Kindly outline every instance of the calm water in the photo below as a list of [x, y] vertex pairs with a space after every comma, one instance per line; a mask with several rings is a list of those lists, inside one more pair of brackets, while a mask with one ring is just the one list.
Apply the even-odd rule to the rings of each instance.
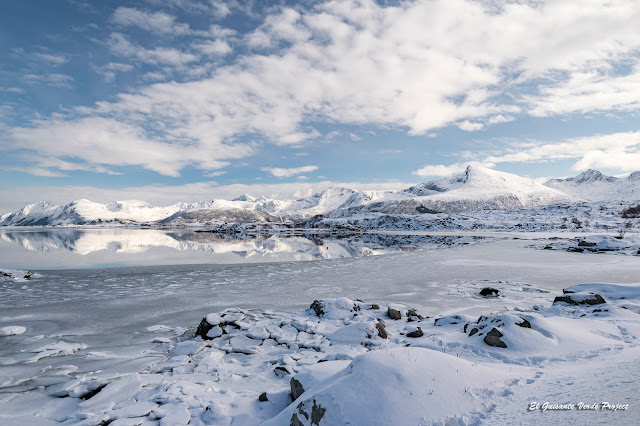
[[344, 235], [318, 234], [311, 233], [294, 236], [261, 235], [257, 236], [233, 236], [187, 230], [131, 229], [127, 228], [95, 229], [45, 228], [33, 228], [17, 229], [0, 229], [0, 268], [31, 269], [41, 270], [54, 269], [80, 269], [137, 266], [192, 264], [225, 264], [315, 260], [359, 257], [425, 248], [477, 242], [482, 238], [466, 236], [391, 235], [385, 234]]

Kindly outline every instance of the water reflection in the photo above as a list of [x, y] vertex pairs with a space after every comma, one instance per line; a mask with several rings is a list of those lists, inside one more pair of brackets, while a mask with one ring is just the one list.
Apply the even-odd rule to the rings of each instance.
[[346, 235], [307, 233], [296, 235], [231, 235], [185, 230], [133, 229], [122, 228], [102, 229], [36, 229], [0, 230], [0, 266], [36, 269], [143, 265], [197, 263], [225, 263], [306, 260], [357, 257], [381, 254], [401, 250], [411, 250], [427, 246], [449, 245], [474, 241], [474, 237], [370, 234]]

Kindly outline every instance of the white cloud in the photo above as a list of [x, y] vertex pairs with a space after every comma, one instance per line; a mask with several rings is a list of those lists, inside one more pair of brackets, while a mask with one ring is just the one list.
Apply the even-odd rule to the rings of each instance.
[[210, 56], [223, 56], [231, 53], [232, 49], [230, 45], [226, 41], [222, 40], [210, 40], [205, 42], [197, 44], [192, 45], [192, 47], [200, 51], [205, 55]]
[[45, 53], [35, 53], [32, 55], [38, 59], [48, 62], [52, 65], [54, 66], [58, 66], [64, 64], [68, 62], [68, 58], [66, 56], [62, 55], [57, 55]]
[[471, 132], [480, 130], [484, 128], [484, 124], [479, 122], [473, 122], [466, 120], [465, 121], [457, 123], [456, 124], [460, 129], [467, 132]]
[[318, 170], [318, 166], [302, 166], [304, 167], [290, 168], [263, 168], [260, 170], [271, 173], [273, 176], [282, 178], [283, 177], [291, 177], [300, 174], [305, 173], [309, 173]]
[[173, 48], [159, 47], [152, 49], [147, 49], [141, 46], [136, 45], [130, 42], [124, 34], [116, 33], [112, 33], [107, 43], [110, 49], [114, 54], [138, 60], [142, 62], [153, 64], [164, 64], [176, 66], [181, 66], [195, 62], [199, 59], [196, 55]]
[[[170, 175], [177, 175], [182, 167], [199, 162], [197, 152], [220, 163], [249, 154], [250, 150], [241, 143], [244, 137], [279, 144], [303, 145], [321, 136], [313, 126], [327, 123], [403, 129], [412, 135], [431, 135], [435, 129], [456, 124], [466, 130], [476, 130], [526, 114], [539, 116], [613, 110], [636, 111], [640, 108], [637, 73], [640, 39], [635, 28], [640, 20], [640, 5], [637, 1], [565, 0], [503, 2], [463, 0], [406, 1], [394, 6], [383, 6], [372, 0], [345, 0], [315, 4], [310, 8], [274, 8], [255, 31], [232, 42], [246, 44], [228, 64], [209, 69], [201, 63], [201, 50], [186, 51], [162, 46], [149, 49], [131, 42], [124, 34], [112, 33], [106, 43], [114, 54], [131, 60], [170, 68], [153, 71], [148, 77], [174, 78], [171, 70], [181, 70], [178, 81], [149, 85], [117, 96], [115, 102], [99, 102], [94, 108], [83, 107], [56, 117], [55, 124], [39, 122], [16, 130], [27, 151], [41, 148], [36, 138], [47, 131], [65, 133], [51, 156], [78, 156], [74, 141], [83, 139], [83, 120], [105, 120], [123, 123], [136, 146], [159, 146], [159, 157], [129, 159], [115, 132], [102, 132], [96, 151], [107, 154], [108, 163], [83, 153], [83, 161], [109, 165], [135, 164]], [[194, 32], [164, 12], [150, 13], [131, 8], [119, 8], [113, 18], [118, 26], [139, 28], [161, 34]], [[213, 25], [197, 44], [219, 52], [232, 32]], [[222, 17], [238, 4], [214, 2]], [[51, 84], [44, 78], [33, 74], [27, 81]], [[187, 2], [175, 0], [168, 7], [188, 7]], [[173, 155], [178, 159], [172, 165], [166, 159]], [[622, 74], [622, 65], [634, 70]], [[142, 136], [153, 128], [153, 137]]]
[[95, 166], [119, 166], [136, 165], [169, 176], [179, 176], [181, 169], [191, 164], [205, 170], [217, 169], [228, 165], [227, 159], [239, 158], [251, 154], [249, 146], [216, 144], [205, 150], [192, 146], [188, 142], [176, 140], [172, 143], [157, 141], [147, 135], [139, 128], [117, 120], [102, 118], [84, 118], [73, 121], [64, 121], [50, 120], [46, 122], [38, 122], [36, 128], [14, 128], [9, 131], [10, 148], [18, 149], [27, 147], [36, 152], [39, 158], [49, 155], [53, 160], [62, 157], [71, 157]]
[[41, 84], [47, 85], [52, 87], [67, 88], [72, 88], [71, 84], [74, 80], [73, 77], [63, 74], [53, 73], [51, 74], [26, 74], [22, 76], [23, 80], [28, 84], [36, 85]]
[[553, 143], [531, 142], [515, 144], [505, 147], [505, 152], [497, 155], [486, 155], [476, 154], [473, 161], [448, 165], [426, 165], [412, 173], [421, 176], [446, 176], [460, 172], [469, 164], [474, 164], [486, 167], [492, 167], [500, 163], [524, 163], [547, 162], [571, 159], [577, 160], [571, 168], [577, 171], [582, 171], [592, 168], [604, 168], [626, 172], [636, 171], [640, 169], [640, 131], [636, 131], [567, 139]]
[[116, 63], [112, 62], [98, 67], [92, 67], [98, 74], [102, 75], [106, 82], [110, 82], [114, 81], [117, 72], [128, 72], [133, 71], [134, 67], [129, 64]]
[[191, 30], [188, 24], [180, 23], [175, 23], [175, 17], [162, 12], [154, 12], [152, 13], [138, 10], [138, 9], [120, 6], [115, 11], [112, 17], [113, 22], [124, 27], [136, 27], [148, 31], [162, 34], [175, 35], [184, 35], [189, 34]]

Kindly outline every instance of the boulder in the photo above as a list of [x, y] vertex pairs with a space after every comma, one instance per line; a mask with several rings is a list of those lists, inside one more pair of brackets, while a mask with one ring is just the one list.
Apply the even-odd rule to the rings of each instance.
[[314, 311], [317, 316], [321, 316], [324, 315], [324, 303], [320, 300], [316, 300], [311, 304], [310, 308]]
[[401, 312], [395, 309], [389, 308], [387, 313], [389, 317], [390, 318], [394, 320], [400, 320], [402, 316]]
[[298, 397], [304, 393], [304, 388], [301, 382], [300, 382], [294, 378], [291, 378], [290, 385], [292, 401], [295, 401]]
[[258, 400], [261, 402], [265, 402], [269, 400], [268, 399], [266, 392], [264, 392], [259, 396]]
[[378, 332], [378, 336], [382, 338], [383, 339], [387, 339], [388, 337], [388, 335], [386, 331], [386, 326], [383, 324], [379, 322], [377, 322], [376, 325], [375, 325]]
[[593, 305], [602, 304], [606, 303], [605, 299], [600, 295], [596, 293], [592, 292], [577, 292], [575, 293], [566, 293], [561, 296], [557, 296], [554, 300], [553, 304], [562, 303], [560, 302], [566, 303], [570, 305]]
[[486, 344], [490, 346], [495, 347], [507, 348], [507, 345], [499, 338], [504, 336], [499, 330], [494, 327], [483, 339]]
[[499, 290], [494, 288], [488, 287], [486, 287], [482, 289], [479, 294], [482, 296], [486, 297], [497, 296], [499, 295]]
[[524, 328], [531, 328], [531, 324], [528, 320], [524, 319], [522, 319], [522, 322], [515, 324], [517, 325]]
[[417, 327], [417, 329], [411, 332], [406, 334], [407, 337], [414, 338], [422, 337], [424, 334], [421, 328], [422, 327]]

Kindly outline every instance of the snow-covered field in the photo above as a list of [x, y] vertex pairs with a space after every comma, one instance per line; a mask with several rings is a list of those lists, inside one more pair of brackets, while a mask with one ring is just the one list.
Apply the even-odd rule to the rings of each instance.
[[[478, 244], [441, 246], [375, 256], [348, 257], [301, 262], [218, 265], [145, 266], [112, 269], [40, 270], [28, 279], [24, 271], [11, 270], [0, 282], [0, 424], [224, 424], [322, 425], [345, 424], [640, 424], [640, 397], [637, 392], [640, 352], [640, 256], [580, 253], [543, 249], [551, 235], [530, 235], [530, 239], [492, 238]], [[576, 305], [554, 301], [565, 289], [578, 293], [563, 295], [579, 302], [595, 298], [584, 292], [600, 293], [606, 304]], [[483, 297], [478, 293], [487, 286], [498, 290], [498, 296]]]

